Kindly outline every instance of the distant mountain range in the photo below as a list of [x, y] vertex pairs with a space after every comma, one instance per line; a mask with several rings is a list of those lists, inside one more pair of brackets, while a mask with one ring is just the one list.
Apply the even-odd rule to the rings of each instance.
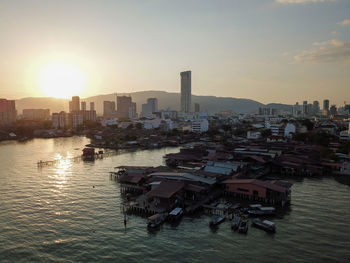
[[[202, 96], [192, 95], [192, 107], [194, 107], [194, 103], [199, 103], [201, 111], [206, 111], [209, 113], [214, 113], [223, 110], [231, 110], [236, 113], [253, 113], [258, 111], [259, 107], [271, 107], [279, 109], [290, 109], [291, 105], [279, 104], [271, 104], [265, 105], [256, 101], [248, 99], [226, 97]], [[163, 91], [141, 91], [143, 92], [123, 93], [125, 94], [118, 93], [118, 96], [126, 95], [130, 95], [132, 99], [137, 105], [137, 111], [140, 112], [142, 108], [142, 104], [146, 102], [147, 98], [158, 98], [158, 109], [164, 109], [169, 107], [173, 110], [180, 110], [180, 93], [171, 93]], [[22, 114], [22, 109], [48, 108], [51, 112], [68, 111], [69, 99], [46, 98], [42, 97], [30, 97], [17, 100], [16, 103], [18, 114]], [[103, 101], [115, 101], [115, 94], [108, 94], [106, 95], [100, 95], [80, 99], [87, 102], [87, 107], [89, 110], [89, 102], [95, 102], [95, 108], [98, 114], [103, 114]]]

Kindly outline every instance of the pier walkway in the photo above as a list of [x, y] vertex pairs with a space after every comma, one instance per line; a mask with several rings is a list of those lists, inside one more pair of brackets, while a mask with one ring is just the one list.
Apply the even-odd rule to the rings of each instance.
[[37, 162], [37, 167], [40, 168], [47, 166], [50, 166], [55, 165], [61, 162], [62, 160], [67, 161], [73, 162], [86, 161], [94, 161], [98, 159], [102, 159], [111, 156], [115, 155], [118, 153], [115, 151], [109, 151], [107, 152], [99, 153], [95, 153], [94, 155], [87, 157], [82, 155], [68, 158], [52, 160], [48, 161], [43, 161], [41, 160]]

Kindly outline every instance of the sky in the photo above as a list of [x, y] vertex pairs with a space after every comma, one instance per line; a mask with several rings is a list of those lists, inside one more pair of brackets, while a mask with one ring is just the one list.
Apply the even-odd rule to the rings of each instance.
[[[81, 0], [58, 1], [42, 0], [0, 0], [0, 97], [12, 99], [47, 96], [66, 97], [77, 95], [84, 97], [102, 94], [156, 90], [180, 92], [180, 71], [192, 70], [192, 94], [253, 99], [263, 103], [284, 103], [293, 104], [298, 101], [330, 99], [332, 104], [342, 105], [346, 101], [350, 101], [350, 0], [191, 0], [181, 1], [153, 0], [135, 1], [101, 0], [97, 1]], [[61, 82], [61, 74], [69, 79]]]

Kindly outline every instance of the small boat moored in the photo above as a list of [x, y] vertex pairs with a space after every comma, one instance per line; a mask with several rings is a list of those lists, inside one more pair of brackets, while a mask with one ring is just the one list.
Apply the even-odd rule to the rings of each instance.
[[225, 216], [223, 215], [219, 216], [213, 216], [210, 221], [209, 224], [210, 227], [213, 227], [218, 225], [224, 221], [225, 221]]
[[238, 227], [238, 232], [241, 233], [247, 233], [248, 231], [248, 219], [244, 219], [246, 218], [242, 219], [241, 220]]
[[275, 223], [267, 220], [262, 220], [258, 218], [254, 218], [253, 220], [252, 218], [252, 225], [264, 230], [268, 232], [270, 232], [275, 233], [276, 231]]
[[266, 207], [260, 206], [262, 207], [258, 207], [253, 209], [249, 209], [247, 212], [248, 214], [257, 216], [262, 215], [274, 215], [276, 210], [275, 209], [274, 207]]
[[231, 222], [231, 229], [236, 230], [238, 229], [241, 219], [241, 217], [237, 215], [234, 215], [234, 217]]
[[161, 225], [166, 219], [168, 215], [168, 213], [160, 213], [153, 215], [148, 218], [148, 222], [147, 226], [150, 228], [155, 228]]
[[182, 217], [183, 213], [183, 209], [179, 207], [176, 207], [176, 208], [172, 210], [169, 214], [169, 216], [168, 220], [171, 222], [177, 221], [178, 220]]

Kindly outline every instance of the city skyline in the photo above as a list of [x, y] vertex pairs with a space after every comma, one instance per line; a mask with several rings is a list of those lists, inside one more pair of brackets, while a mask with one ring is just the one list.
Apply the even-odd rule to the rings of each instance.
[[87, 97], [97, 94], [127, 93], [145, 90], [179, 91], [177, 72], [189, 69], [196, 73], [192, 79], [192, 94], [252, 99], [266, 104], [271, 102], [291, 104], [303, 100], [322, 100], [326, 97], [339, 106], [346, 100], [349, 78], [348, 74], [350, 54], [349, 50], [350, 32], [349, 14], [350, 3], [344, 0], [330, 1], [319, 1], [266, 0], [262, 1], [223, 1], [217, 4], [210, 1], [192, 2], [186, 4], [187, 8], [182, 8], [183, 2], [149, 1], [143, 3], [116, 1], [89, 2], [85, 1], [50, 3], [39, 1], [2, 1], [0, 15], [5, 22], [0, 28], [3, 35], [1, 49], [4, 57], [0, 65], [2, 76], [0, 83], [1, 97], [12, 99], [27, 97], [69, 97], [76, 95]]

